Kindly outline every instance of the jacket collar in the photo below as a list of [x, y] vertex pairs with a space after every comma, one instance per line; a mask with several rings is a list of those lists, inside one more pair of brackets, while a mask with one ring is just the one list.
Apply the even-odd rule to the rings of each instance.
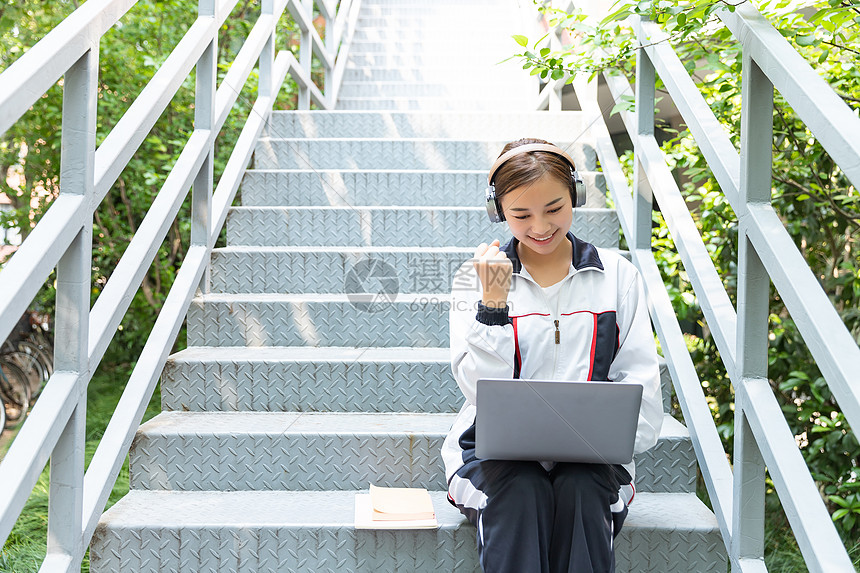
[[[605, 270], [599, 257], [597, 249], [591, 244], [576, 238], [569, 230], [566, 235], [567, 239], [572, 243], [572, 264], [577, 271], [589, 268], [593, 268], [601, 271]], [[502, 246], [500, 250], [504, 252], [513, 265], [513, 272], [519, 274], [522, 269], [522, 264], [518, 256], [516, 247], [519, 242], [516, 237], [512, 237], [507, 243]]]

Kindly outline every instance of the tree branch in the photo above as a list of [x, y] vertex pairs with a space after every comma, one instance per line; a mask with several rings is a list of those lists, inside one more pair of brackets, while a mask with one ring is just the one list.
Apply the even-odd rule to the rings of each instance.
[[847, 46], [824, 40], [822, 40], [822, 43], [830, 46], [854, 53], [860, 55], [860, 50], [855, 49]]

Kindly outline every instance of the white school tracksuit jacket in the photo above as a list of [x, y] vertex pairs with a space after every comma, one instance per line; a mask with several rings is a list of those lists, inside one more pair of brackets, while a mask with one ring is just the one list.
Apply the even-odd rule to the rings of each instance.
[[[479, 304], [482, 294], [480, 283], [471, 261], [465, 261], [453, 278], [450, 313], [451, 362], [454, 376], [466, 400], [443, 444], [442, 455], [448, 484], [467, 459], [473, 458], [476, 385], [479, 378], [521, 378], [525, 379], [619, 381], [639, 383], [644, 387], [633, 453], [643, 452], [656, 444], [663, 418], [657, 355], [641, 277], [633, 265], [618, 254], [577, 239], [569, 232], [566, 237], [573, 243], [572, 263], [551, 309], [544, 291], [530, 276], [517, 257], [515, 237], [501, 247], [513, 264], [512, 284], [508, 298], [508, 312], [489, 312]], [[632, 462], [624, 466], [631, 477], [636, 478]], [[555, 344], [556, 320], [560, 344]]]

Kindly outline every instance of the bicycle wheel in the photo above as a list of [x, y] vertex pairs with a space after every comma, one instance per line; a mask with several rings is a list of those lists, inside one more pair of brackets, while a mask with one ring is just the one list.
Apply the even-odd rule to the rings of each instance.
[[37, 363], [40, 380], [38, 388], [31, 388], [32, 392], [32, 399], [35, 400], [41, 392], [53, 372], [53, 357], [49, 355], [47, 351], [40, 346], [28, 340], [24, 340], [19, 342], [17, 346], [18, 351], [34, 358]]
[[39, 360], [35, 355], [18, 351], [3, 354], [4, 361], [13, 363], [21, 369], [27, 379], [30, 389], [32, 399], [34, 395], [38, 394], [43, 383], [44, 370]]
[[5, 406], [6, 422], [5, 426], [15, 426], [22, 421], [28, 412], [30, 401], [30, 386], [27, 377], [16, 364], [0, 359], [0, 392]]

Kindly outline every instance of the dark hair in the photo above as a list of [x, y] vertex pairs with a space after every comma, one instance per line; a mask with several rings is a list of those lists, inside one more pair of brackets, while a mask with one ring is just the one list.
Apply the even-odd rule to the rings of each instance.
[[[533, 184], [547, 174], [566, 185], [571, 185], [571, 167], [565, 159], [556, 154], [542, 151], [533, 151], [518, 155], [505, 162], [496, 172], [493, 178], [496, 198], [500, 198], [516, 188]], [[523, 138], [506, 144], [499, 156], [519, 146], [530, 144], [551, 144], [545, 140], [533, 138]]]

